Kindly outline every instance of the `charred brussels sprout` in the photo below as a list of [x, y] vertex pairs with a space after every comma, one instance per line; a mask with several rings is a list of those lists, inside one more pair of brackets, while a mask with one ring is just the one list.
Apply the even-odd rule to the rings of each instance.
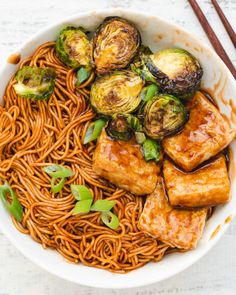
[[191, 97], [194, 93], [199, 87], [201, 79], [203, 72], [200, 64], [197, 59], [185, 50], [181, 49], [174, 48], [172, 49], [166, 49], [158, 52], [149, 56], [143, 56], [144, 63], [153, 76], [155, 76], [157, 82], [160, 86], [164, 92], [185, 98]]
[[17, 82], [14, 86], [15, 91], [19, 96], [32, 99], [44, 100], [51, 96], [53, 92], [55, 83], [55, 79], [56, 75], [54, 69], [50, 68], [43, 68], [27, 66], [23, 66], [16, 74], [15, 78]]
[[184, 106], [179, 99], [173, 96], [165, 94], [160, 94], [146, 104], [144, 110], [144, 129], [146, 134], [151, 138], [159, 140], [166, 136], [171, 134], [179, 129], [186, 122], [187, 118], [187, 114], [186, 110]]
[[93, 57], [96, 68], [97, 73], [103, 74], [115, 69], [122, 69], [128, 66], [135, 55], [139, 47], [141, 42], [141, 38], [139, 33], [137, 29], [130, 23], [124, 19], [117, 17], [107, 17], [95, 33], [93, 39]]
[[134, 73], [130, 71], [116, 71], [114, 72], [97, 78], [93, 84], [91, 88], [90, 98], [91, 104], [95, 109], [99, 113], [106, 115], [112, 115], [116, 113], [130, 113], [136, 109], [141, 101], [140, 94], [144, 83], [140, 77]]
[[114, 115], [113, 115], [111, 119], [110, 119], [106, 128], [106, 133], [112, 138], [116, 140], [127, 141], [129, 141], [133, 136], [136, 131], [141, 132], [142, 128], [140, 121], [134, 116], [130, 114], [116, 114]]
[[91, 69], [91, 65], [92, 53], [91, 45], [85, 32], [82, 28], [77, 28], [70, 26], [68, 26], [60, 32], [60, 34], [56, 42], [56, 51], [61, 61], [68, 66], [72, 68], [78, 68], [83, 66], [89, 70]]

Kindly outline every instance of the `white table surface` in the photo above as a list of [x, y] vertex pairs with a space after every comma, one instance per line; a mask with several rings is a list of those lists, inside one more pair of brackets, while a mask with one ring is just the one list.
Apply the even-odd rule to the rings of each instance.
[[[35, 295], [68, 295], [72, 294], [81, 295], [136, 294], [134, 295], [173, 294], [186, 295], [209, 294], [220, 294], [227, 295], [236, 294], [236, 221], [234, 221], [223, 238], [204, 258], [184, 272], [166, 281], [138, 289], [121, 290], [107, 290], [84, 287], [60, 279], [44, 271], [29, 261], [0, 233], [0, 295], [30, 294]], [[205, 42], [209, 44], [208, 40], [191, 9], [187, 0], [0, 0], [0, 63], [19, 45], [34, 33], [41, 29], [45, 26], [73, 14], [84, 11], [112, 7], [121, 7], [132, 8], [158, 15], [178, 24], [197, 35]], [[233, 62], [236, 66], [236, 52], [210, 2], [205, 0], [197, 0], [204, 11]], [[236, 31], [236, 0], [218, 0], [220, 4], [231, 23]]]

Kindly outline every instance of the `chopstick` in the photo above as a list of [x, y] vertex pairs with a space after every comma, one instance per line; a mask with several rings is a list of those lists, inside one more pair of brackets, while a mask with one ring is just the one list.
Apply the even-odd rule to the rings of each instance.
[[203, 28], [206, 33], [207, 36], [210, 41], [216, 52], [219, 56], [224, 62], [231, 72], [234, 78], [236, 79], [236, 72], [235, 68], [224, 49], [218, 38], [214, 32], [206, 18], [201, 9], [195, 0], [188, 0], [194, 11], [199, 20], [199, 21]]
[[236, 34], [233, 29], [219, 5], [217, 1], [215, 0], [211, 0], [211, 1], [221, 20], [231, 40], [235, 47], [236, 49]]

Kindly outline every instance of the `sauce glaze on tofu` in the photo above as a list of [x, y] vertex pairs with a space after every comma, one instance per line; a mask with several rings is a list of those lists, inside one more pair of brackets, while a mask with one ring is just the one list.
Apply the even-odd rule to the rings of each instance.
[[220, 113], [216, 107], [200, 92], [197, 92], [193, 98], [188, 104], [187, 106], [190, 111], [190, 115], [189, 120], [179, 134], [164, 139], [163, 144], [164, 151], [182, 168], [187, 171], [191, 171], [205, 161], [217, 154], [227, 146], [228, 146], [235, 136], [235, 130], [231, 129], [229, 124]]
[[154, 191], [156, 184], [158, 175], [160, 172], [160, 166], [153, 161], [147, 162], [144, 160], [140, 145], [139, 145], [132, 141], [128, 142], [114, 141], [107, 136], [105, 130], [103, 130], [98, 141], [96, 149], [93, 158], [93, 165], [92, 167], [95, 173], [108, 180], [119, 187], [127, 190], [135, 194], [140, 195], [148, 194]]
[[187, 250], [195, 248], [202, 234], [205, 224], [207, 213], [207, 209], [191, 210], [175, 209], [169, 204], [166, 198], [161, 178], [160, 177], [155, 190], [147, 199], [141, 216], [139, 222], [139, 228], [146, 233], [171, 246]]
[[227, 170], [225, 157], [222, 154], [205, 166], [191, 173], [186, 173], [180, 170], [170, 161], [166, 159], [164, 161], [163, 168], [163, 172], [167, 194], [168, 194], [169, 201], [172, 206], [195, 207], [214, 206], [226, 203], [230, 200], [230, 183]]

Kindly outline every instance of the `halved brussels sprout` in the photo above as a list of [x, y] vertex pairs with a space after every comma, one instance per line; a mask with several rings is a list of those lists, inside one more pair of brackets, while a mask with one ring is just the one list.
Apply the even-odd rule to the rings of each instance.
[[115, 69], [122, 69], [128, 66], [135, 55], [140, 45], [141, 41], [140, 33], [138, 31], [131, 23], [126, 20], [119, 17], [107, 17], [104, 21], [99, 27], [95, 33], [93, 39], [93, 57], [96, 68], [97, 73], [103, 74]]
[[200, 83], [203, 73], [201, 66], [197, 59], [193, 56], [187, 51], [182, 49], [173, 48], [169, 49], [162, 50], [154, 54], [147, 56], [143, 56], [144, 63], [153, 76], [155, 76], [156, 80], [164, 92], [178, 96], [183, 96], [183, 98], [187, 98], [193, 95], [195, 91], [199, 88]]
[[150, 101], [145, 105], [144, 112], [144, 130], [147, 135], [154, 139], [160, 140], [160, 139], [177, 131], [186, 122], [187, 118], [187, 112], [184, 106], [179, 99], [173, 96], [165, 94], [158, 94], [156, 98]]
[[48, 99], [46, 98], [50, 97], [54, 90], [56, 74], [54, 68], [43, 68], [27, 66], [23, 66], [22, 69], [18, 70], [17, 74], [16, 74], [15, 78], [17, 82], [14, 86], [14, 88], [17, 94], [22, 97], [41, 100]]
[[142, 130], [142, 126], [139, 120], [134, 116], [130, 114], [116, 114], [114, 115], [113, 115], [111, 119], [110, 119], [106, 128], [106, 132], [112, 139], [124, 141], [129, 141], [133, 136], [136, 131], [140, 132]]
[[91, 68], [92, 52], [92, 48], [87, 36], [83, 28], [77, 28], [72, 26], [68, 26], [61, 31], [59, 36], [56, 42], [56, 51], [61, 61], [68, 66], [72, 68], [78, 68], [82, 66], [90, 70]]
[[134, 73], [130, 71], [115, 71], [115, 72], [99, 77], [96, 79], [91, 88], [90, 97], [91, 104], [95, 109], [99, 113], [106, 115], [112, 115], [116, 113], [130, 113], [135, 110], [138, 106], [141, 100], [140, 95], [144, 83], [140, 77]]

